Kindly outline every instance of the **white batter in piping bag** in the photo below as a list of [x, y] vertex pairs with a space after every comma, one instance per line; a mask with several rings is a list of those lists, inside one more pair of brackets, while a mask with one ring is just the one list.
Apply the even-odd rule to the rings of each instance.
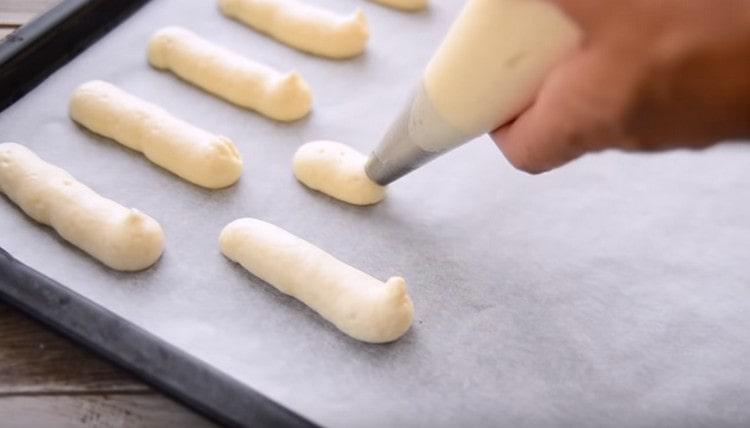
[[270, 118], [281, 121], [292, 121], [302, 118], [310, 112], [312, 105], [312, 93], [310, 87], [297, 72], [281, 73], [263, 64], [251, 60], [206, 40], [186, 29], [179, 27], [166, 27], [156, 32], [150, 39], [148, 53], [149, 61], [155, 68], [169, 70], [185, 80], [217, 96], [242, 107], [254, 110]]
[[113, 201], [103, 197], [79, 182], [65, 171], [44, 161], [24, 146], [13, 143], [1, 143], [0, 148], [0, 192], [4, 194], [34, 220], [52, 227], [66, 240], [113, 269], [125, 271], [135, 271], [144, 269], [155, 263], [163, 252], [164, 236], [160, 225], [153, 219], [137, 210], [124, 207]]
[[292, 47], [319, 56], [340, 59], [357, 56], [364, 51], [369, 37], [369, 31], [364, 13], [360, 9], [349, 15], [342, 15], [295, 0], [219, 0], [219, 7], [226, 16], [235, 19]]
[[368, 159], [366, 171], [370, 178], [381, 185], [388, 184], [435, 158], [481, 135], [508, 123], [530, 105], [549, 72], [580, 43], [581, 33], [576, 24], [552, 2], [545, 0], [467, 0], [464, 8], [426, 68], [425, 73], [412, 98]]
[[69, 108], [72, 119], [94, 132], [114, 140], [125, 146], [142, 153], [154, 163], [194, 184], [213, 189], [226, 187], [236, 182], [241, 176], [243, 164], [240, 153], [231, 140], [226, 137], [209, 133], [173, 116], [158, 106], [131, 95], [109, 83], [101, 81], [91, 81], [79, 86], [72, 95]]
[[403, 335], [409, 328], [413, 319], [413, 304], [407, 292], [406, 282], [401, 277], [392, 277], [384, 283], [346, 264], [306, 241], [274, 225], [253, 218], [244, 218], [232, 222], [223, 229], [220, 236], [220, 247], [225, 256], [241, 265], [256, 276], [272, 285], [282, 292], [298, 299], [313, 309], [343, 332], [356, 339], [367, 342], [378, 343], [394, 341]]

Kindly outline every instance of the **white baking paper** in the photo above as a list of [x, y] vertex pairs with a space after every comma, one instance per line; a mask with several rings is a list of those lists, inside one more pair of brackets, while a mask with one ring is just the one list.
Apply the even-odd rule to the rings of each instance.
[[[427, 12], [403, 13], [360, 0], [314, 0], [344, 14], [360, 6], [367, 14], [373, 36], [364, 57], [335, 62], [302, 54], [221, 16], [213, 0], [155, 0], [0, 115], [0, 140], [22, 143], [106, 196], [150, 214], [163, 225], [167, 238], [166, 252], [156, 267], [136, 274], [113, 272], [57, 237], [51, 229], [33, 223], [5, 198], [0, 196], [0, 245], [25, 263], [316, 422], [333, 427], [426, 426], [748, 426], [750, 414], [750, 146], [735, 143], [704, 151], [645, 155], [597, 154], [545, 175], [529, 176], [512, 169], [488, 138], [480, 138], [391, 185], [387, 199], [376, 207], [352, 207], [302, 187], [292, 176], [291, 161], [295, 148], [312, 139], [334, 139], [369, 153], [402, 106], [463, 1], [435, 0]], [[389, 345], [368, 345], [345, 336], [307, 307], [245, 272], [220, 254], [217, 239], [224, 224], [243, 216], [257, 217], [286, 229], [380, 279], [399, 274], [406, 278], [417, 311], [413, 327], [401, 340]], [[83, 130], [66, 117], [68, 96], [77, 85], [91, 79], [105, 79], [201, 127], [233, 138], [245, 159], [246, 170], [238, 185], [212, 192], [192, 185], [151, 164], [141, 155]], [[297, 69], [311, 85], [315, 98], [313, 115], [292, 124], [277, 123], [218, 99], [146, 64], [146, 45], [150, 34], [165, 25], [182, 25], [213, 41], [282, 70]]]

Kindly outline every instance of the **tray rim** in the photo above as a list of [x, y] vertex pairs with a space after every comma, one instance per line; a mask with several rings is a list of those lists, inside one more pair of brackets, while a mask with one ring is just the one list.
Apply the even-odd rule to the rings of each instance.
[[[174, 346], [19, 261], [0, 246], [0, 299], [70, 339], [136, 376], [143, 381], [213, 421], [226, 426], [278, 426], [313, 427], [317, 425], [203, 361]], [[149, 1], [137, 0], [114, 2], [107, 0], [64, 0], [59, 4], [7, 36], [0, 43], [0, 112], [7, 108]]]

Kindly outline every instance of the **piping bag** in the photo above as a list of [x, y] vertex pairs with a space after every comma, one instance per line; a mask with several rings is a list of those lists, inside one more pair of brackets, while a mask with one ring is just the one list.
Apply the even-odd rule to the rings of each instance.
[[412, 97], [368, 159], [365, 169], [369, 178], [379, 184], [386, 185], [441, 155], [512, 120], [531, 104], [545, 77], [558, 62], [578, 45], [582, 34], [575, 24], [554, 4], [545, 0], [468, 0], [462, 11], [428, 65]]

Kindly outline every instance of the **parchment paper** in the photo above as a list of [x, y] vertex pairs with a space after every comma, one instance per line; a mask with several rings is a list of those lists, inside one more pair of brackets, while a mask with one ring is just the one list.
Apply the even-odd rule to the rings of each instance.
[[[291, 157], [298, 146], [313, 139], [336, 139], [367, 153], [385, 132], [462, 3], [458, 0], [436, 0], [428, 13], [404, 14], [363, 1], [314, 0], [340, 12], [365, 9], [373, 35], [366, 56], [348, 61], [329, 61], [299, 53], [220, 16], [214, 1], [156, 0], [0, 115], [0, 141], [21, 142], [106, 196], [149, 213], [163, 225], [169, 243], [162, 260], [153, 268], [137, 274], [115, 273], [58, 238], [51, 229], [34, 224], [4, 197], [0, 203], [0, 245], [20, 260], [319, 423], [332, 426], [698, 426], [748, 426], [750, 418], [750, 145], [729, 144], [706, 151], [640, 156], [612, 153], [590, 156], [558, 171], [533, 177], [512, 170], [487, 138], [477, 140], [392, 185], [387, 200], [371, 208], [355, 208], [305, 189], [291, 175]], [[417, 312], [412, 330], [398, 342], [385, 346], [361, 344], [343, 335], [308, 308], [245, 272], [219, 254], [218, 233], [231, 219], [252, 216], [277, 224], [380, 279], [397, 274], [406, 277]], [[206, 129], [232, 137], [244, 156], [247, 170], [238, 185], [222, 191], [201, 190], [152, 165], [143, 156], [80, 129], [66, 117], [67, 97], [77, 84], [96, 78], [108, 80]], [[280, 124], [228, 104], [146, 64], [145, 49], [149, 35], [159, 27], [181, 24], [212, 40], [283, 70], [298, 69], [312, 86], [315, 96], [314, 114], [294, 124]]]

